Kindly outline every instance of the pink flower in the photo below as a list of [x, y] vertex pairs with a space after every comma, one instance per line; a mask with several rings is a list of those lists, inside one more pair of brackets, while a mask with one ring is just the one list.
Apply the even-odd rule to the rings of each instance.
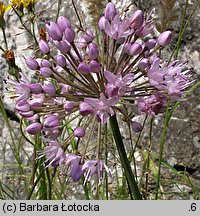
[[105, 14], [106, 15], [104, 15], [107, 20], [113, 20], [113, 19], [117, 14], [117, 10], [115, 6], [112, 2], [110, 2], [106, 5]]
[[64, 150], [62, 148], [60, 143], [55, 141], [49, 140], [46, 141], [50, 144], [44, 148], [42, 152], [42, 155], [38, 158], [44, 157], [42, 156], [46, 156], [46, 162], [45, 160], [46, 164], [48, 161], [48, 165], [46, 166], [50, 166], [51, 165], [55, 167], [59, 165], [63, 164], [66, 159], [66, 156]]
[[34, 135], [35, 135], [41, 131], [41, 127], [42, 127], [40, 123], [36, 122], [34, 123], [33, 123], [29, 125], [28, 125], [26, 129], [27, 133]]
[[106, 93], [107, 93], [109, 97], [118, 96], [123, 96], [127, 91], [131, 91], [132, 89], [132, 88], [128, 86], [130, 85], [134, 78], [134, 74], [132, 73], [128, 74], [123, 77], [122, 76], [121, 74], [116, 75], [110, 72], [111, 71], [106, 71], [104, 74], [105, 78], [108, 80], [108, 84], [106, 86]]
[[139, 37], [143, 38], [152, 33], [154, 29], [153, 24], [152, 26], [153, 21], [149, 18], [151, 17], [149, 15], [143, 22], [142, 26], [141, 26], [135, 31], [135, 35]]
[[66, 162], [65, 160], [66, 165], [70, 168], [70, 175], [73, 181], [76, 182], [82, 177], [83, 173], [81, 161], [81, 157], [76, 155], [72, 153], [71, 153], [67, 155], [66, 156]]
[[78, 138], [81, 138], [85, 136], [85, 129], [81, 127], [77, 127], [74, 131], [74, 136]]
[[103, 176], [103, 172], [104, 168], [105, 170], [111, 178], [112, 178], [112, 177], [111, 173], [109, 169], [106, 165], [102, 160], [90, 160], [86, 162], [85, 162], [82, 168], [82, 170], [86, 172], [84, 184], [88, 181], [88, 183], [91, 179], [93, 175], [97, 175], [100, 182], [102, 180]]
[[105, 20], [105, 27], [104, 29], [106, 33], [109, 37], [111, 37], [121, 43], [122, 40], [134, 32], [134, 30], [129, 28], [130, 23], [129, 20], [123, 19], [125, 20], [121, 20], [119, 16], [120, 15], [116, 15], [114, 19], [110, 22], [107, 20]]
[[160, 60], [158, 57], [153, 63], [151, 67], [148, 71], [148, 76], [150, 84], [160, 90], [164, 90], [169, 96], [169, 97], [173, 99], [173, 98], [177, 99], [181, 97], [183, 93], [183, 90], [189, 86], [192, 82], [191, 83], [188, 79], [188, 75], [186, 74], [190, 71], [182, 71], [183, 69], [184, 64], [181, 64], [177, 61], [173, 62], [168, 66], [166, 66], [160, 67]]
[[145, 114], [151, 115], [155, 115], [160, 113], [163, 112], [165, 107], [166, 107], [167, 101], [167, 97], [164, 95], [158, 92], [158, 93], [153, 94], [147, 98], [140, 98], [137, 103], [138, 110], [140, 114], [147, 113]]
[[117, 103], [119, 97], [115, 96], [107, 99], [103, 93], [101, 93], [99, 99], [91, 98], [86, 98], [85, 97], [84, 102], [88, 104], [94, 108], [94, 114], [95, 114], [97, 118], [101, 120], [103, 124], [106, 124], [110, 117], [114, 115], [114, 111], [112, 107], [113, 106]]
[[9, 76], [9, 79], [5, 81], [10, 84], [11, 84], [13, 88], [12, 89], [8, 89], [9, 92], [13, 92], [14, 93], [18, 96], [20, 96], [17, 99], [16, 103], [20, 102], [21, 101], [25, 101], [29, 98], [31, 91], [30, 87], [28, 86], [30, 86], [30, 82], [26, 76], [22, 73], [19, 73], [21, 77], [20, 76], [19, 82], [15, 81], [11, 78]]

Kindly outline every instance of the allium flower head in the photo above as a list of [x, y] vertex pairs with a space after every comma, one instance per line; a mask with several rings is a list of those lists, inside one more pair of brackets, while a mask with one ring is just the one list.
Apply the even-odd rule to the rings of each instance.
[[184, 92], [184, 89], [188, 87], [191, 83], [188, 78], [187, 72], [188, 74], [189, 70], [185, 71], [184, 70], [185, 65], [176, 61], [177, 62], [173, 62], [168, 66], [166, 66], [160, 67], [160, 59], [156, 59], [153, 63], [151, 67], [148, 71], [148, 76], [150, 84], [160, 90], [165, 90], [169, 97], [174, 98], [180, 98]]
[[[40, 157], [46, 157], [46, 165], [55, 167], [63, 165], [74, 182], [78, 182], [81, 177], [85, 177], [85, 183], [91, 180], [94, 175], [101, 181], [104, 169], [110, 177], [112, 176], [106, 164], [100, 159], [104, 159], [104, 148], [100, 146], [106, 139], [104, 129], [113, 129], [112, 120], [122, 118], [129, 122], [134, 132], [140, 132], [143, 128], [139, 122], [133, 121], [131, 117], [145, 114], [150, 115], [156, 115], [165, 112], [168, 100], [173, 102], [181, 100], [186, 89], [194, 82], [190, 80], [189, 70], [185, 70], [186, 64], [177, 61], [165, 63], [157, 54], [171, 41], [171, 31], [166, 31], [155, 37], [153, 21], [150, 15], [146, 16], [141, 10], [137, 10], [130, 16], [118, 12], [114, 4], [109, 2], [106, 7], [104, 14], [100, 19], [96, 29], [97, 35], [84, 24], [76, 29], [67, 17], [59, 16], [57, 21], [46, 21], [46, 27], [47, 37], [41, 38], [38, 43], [39, 58], [27, 57], [25, 61], [29, 69], [35, 72], [36, 81], [32, 82], [20, 71], [18, 79], [9, 78], [5, 82], [10, 86], [6, 89], [16, 98], [16, 110], [25, 121], [25, 131], [31, 136], [40, 135], [46, 145]], [[1, 3], [0, 8], [0, 15], [5, 14], [5, 4]], [[90, 141], [98, 137], [98, 142]], [[107, 126], [110, 122], [111, 127]]]

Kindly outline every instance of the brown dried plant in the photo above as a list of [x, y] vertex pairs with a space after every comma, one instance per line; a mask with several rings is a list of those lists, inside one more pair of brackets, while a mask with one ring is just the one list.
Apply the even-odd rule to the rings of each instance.
[[107, 2], [106, 0], [85, 0], [86, 4], [88, 8], [89, 15], [91, 16], [92, 20], [91, 24], [94, 26], [96, 26], [98, 22], [98, 21], [103, 14], [103, 11]]
[[180, 10], [175, 7], [176, 0], [163, 0], [165, 1], [160, 1], [158, 15], [158, 21], [156, 23], [156, 27], [159, 32], [162, 32], [169, 28], [169, 27], [172, 23], [178, 19], [179, 11]]

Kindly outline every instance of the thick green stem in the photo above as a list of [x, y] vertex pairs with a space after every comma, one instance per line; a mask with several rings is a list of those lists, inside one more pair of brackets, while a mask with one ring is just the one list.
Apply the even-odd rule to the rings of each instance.
[[126, 178], [130, 187], [130, 189], [135, 199], [140, 200], [142, 200], [142, 197], [138, 188], [138, 186], [135, 180], [134, 174], [133, 173], [131, 169], [130, 163], [128, 160], [126, 152], [124, 146], [123, 142], [119, 128], [117, 120], [115, 115], [111, 117], [110, 118], [110, 125], [113, 135], [117, 148], [120, 158], [121, 162], [125, 172]]

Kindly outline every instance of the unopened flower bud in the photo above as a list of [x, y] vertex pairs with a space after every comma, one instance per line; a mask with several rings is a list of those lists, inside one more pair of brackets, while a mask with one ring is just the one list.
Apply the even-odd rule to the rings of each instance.
[[83, 35], [81, 38], [80, 36], [78, 43], [78, 47], [82, 49], [82, 48], [86, 48], [87, 47], [87, 43]]
[[39, 118], [38, 114], [34, 114], [34, 115], [29, 117], [25, 117], [26, 119], [30, 121], [34, 121], [38, 119]]
[[66, 40], [70, 43], [72, 43], [73, 42], [75, 38], [75, 34], [74, 30], [70, 28], [66, 28], [64, 33], [65, 35]]
[[32, 93], [36, 94], [40, 94], [42, 91], [42, 87], [40, 83], [31, 83], [33, 84], [29, 84], [31, 85], [29, 86], [31, 90]]
[[85, 102], [81, 102], [79, 106], [79, 110], [81, 115], [84, 116], [91, 114], [93, 114], [94, 110], [93, 107], [92, 107], [88, 104]]
[[152, 39], [150, 39], [145, 42], [145, 46], [149, 49], [153, 49], [155, 46], [157, 42], [156, 40], [151, 38]]
[[92, 32], [93, 31], [87, 30], [85, 35], [83, 37], [86, 41], [87, 43], [92, 42], [93, 38], [94, 40], [94, 36]]
[[78, 71], [82, 74], [86, 74], [90, 73], [90, 70], [89, 65], [84, 62], [81, 62], [78, 67]]
[[47, 94], [53, 97], [54, 95], [55, 97], [56, 91], [56, 87], [52, 84], [50, 83], [43, 86], [43, 91]]
[[140, 28], [135, 31], [135, 35], [138, 37], [144, 38], [145, 37], [153, 32], [154, 28], [151, 24], [150, 22], [148, 25], [141, 26]]
[[64, 32], [66, 28], [72, 28], [71, 22], [64, 16], [59, 16], [57, 20], [57, 23], [61, 30]]
[[105, 14], [106, 15], [104, 15], [107, 20], [113, 20], [116, 15], [117, 15], [117, 11], [115, 5], [111, 2], [110, 2], [106, 5]]
[[138, 64], [138, 68], [141, 70], [145, 70], [149, 65], [150, 67], [150, 63], [148, 59], [147, 58], [143, 58]]
[[39, 67], [39, 65], [35, 59], [31, 58], [27, 58], [25, 61], [27, 66], [32, 70], [37, 70]]
[[44, 122], [44, 126], [45, 128], [49, 128], [58, 127], [59, 125], [59, 120], [58, 116], [53, 114], [49, 114], [45, 119]]
[[19, 113], [22, 117], [26, 118], [30, 118], [30, 117], [34, 116], [34, 112], [31, 110], [27, 112], [25, 112], [19, 111]]
[[137, 133], [137, 132], [141, 132], [142, 130], [142, 125], [138, 122], [133, 121], [132, 123], [131, 121], [132, 130]]
[[50, 43], [54, 46], [56, 46], [59, 41], [55, 40], [53, 40], [50, 36], [48, 39]]
[[50, 61], [45, 59], [41, 59], [40, 63], [40, 67], [49, 67], [50, 69], [51, 65], [51, 62]]
[[58, 40], [57, 41], [61, 40], [61, 39], [63, 35], [63, 33], [61, 29], [57, 24], [53, 22], [50, 22], [45, 25], [46, 29], [46, 30], [51, 38], [54, 40]]
[[130, 18], [129, 20], [130, 24], [130, 28], [131, 27], [135, 29], [137, 29], [142, 26], [144, 18], [143, 12], [140, 10], [136, 10]]
[[41, 67], [40, 70], [41, 75], [45, 78], [47, 78], [51, 76], [53, 74], [52, 70], [48, 67]]
[[172, 32], [170, 31], [166, 31], [162, 33], [158, 36], [158, 41], [159, 45], [163, 47], [167, 46], [170, 42], [172, 37]]
[[40, 123], [36, 122], [34, 123], [33, 123], [28, 126], [27, 127], [26, 129], [27, 133], [34, 135], [35, 135], [39, 132], [40, 132], [42, 127]]
[[30, 100], [29, 103], [32, 109], [33, 108], [34, 109], [35, 108], [42, 107], [42, 101], [32, 100]]
[[124, 47], [124, 53], [125, 53], [129, 55], [130, 55], [130, 50], [132, 46], [132, 44], [133, 43], [129, 42], [125, 44]]
[[78, 138], [81, 138], [85, 136], [85, 129], [84, 129], [81, 127], [77, 127], [74, 131], [74, 136]]
[[100, 30], [104, 30], [105, 28], [105, 24], [106, 20], [104, 16], [103, 16], [99, 19], [98, 26]]
[[66, 59], [63, 55], [59, 55], [56, 57], [56, 61], [57, 65], [64, 68], [66, 65], [67, 64]]
[[30, 104], [28, 102], [24, 101], [20, 101], [16, 104], [15, 108], [19, 111], [21, 111], [25, 112], [30, 111]]
[[89, 64], [90, 71], [94, 73], [98, 73], [99, 72], [101, 68], [100, 64], [96, 61], [95, 60], [91, 60]]
[[67, 41], [61, 40], [63, 41], [59, 41], [56, 45], [56, 46], [62, 53], [66, 53], [70, 51], [71, 47], [70, 43]]
[[40, 40], [38, 45], [40, 50], [43, 54], [46, 54], [50, 52], [50, 48], [47, 42], [43, 40]]
[[132, 56], [140, 54], [142, 51], [142, 46], [140, 44], [136, 43], [134, 43], [131, 47], [130, 51], [130, 55]]
[[64, 109], [68, 112], [72, 111], [74, 107], [74, 102], [72, 101], [66, 101], [64, 105], [63, 106]]
[[98, 46], [97, 44], [93, 42], [94, 43], [90, 43], [88, 46], [88, 54], [90, 59], [97, 59], [99, 55], [99, 51]]

